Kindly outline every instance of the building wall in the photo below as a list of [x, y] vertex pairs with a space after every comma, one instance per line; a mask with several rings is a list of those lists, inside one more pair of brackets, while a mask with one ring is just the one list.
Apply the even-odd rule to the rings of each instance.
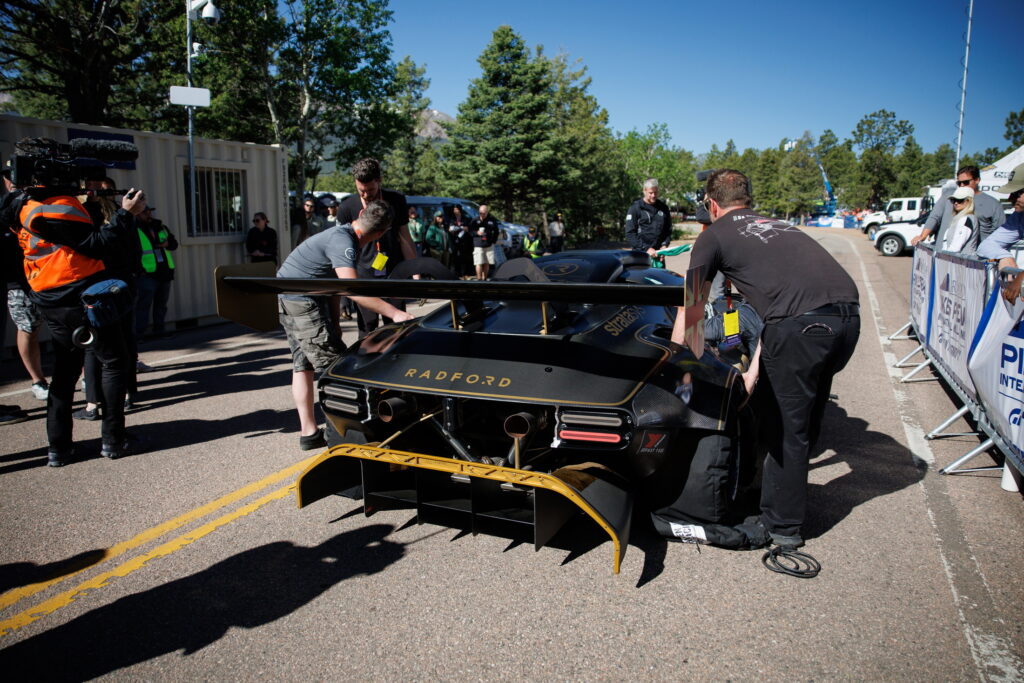
[[[216, 320], [213, 272], [216, 265], [242, 263], [247, 260], [243, 242], [254, 212], [261, 211], [267, 214], [270, 226], [277, 230], [282, 259], [290, 247], [288, 237], [290, 231], [287, 200], [286, 155], [281, 147], [201, 138], [196, 137], [194, 148], [196, 168], [243, 169], [245, 173], [244, 194], [247, 206], [241, 208], [243, 230], [238, 234], [190, 237], [187, 222], [185, 175], [188, 157], [187, 137], [156, 133], [47, 121], [0, 114], [0, 153], [5, 163], [13, 155], [15, 141], [27, 137], [48, 137], [63, 143], [68, 141], [68, 129], [130, 135], [139, 152], [135, 170], [109, 169], [107, 174], [116, 181], [118, 188], [141, 188], [146, 194], [148, 203], [156, 207], [155, 216], [165, 223], [178, 239], [180, 247], [174, 254], [176, 272], [167, 319], [169, 323], [200, 324]], [[5, 345], [13, 345], [13, 324], [7, 324]], [[197, 219], [202, 223], [203, 213], [197, 210]]]

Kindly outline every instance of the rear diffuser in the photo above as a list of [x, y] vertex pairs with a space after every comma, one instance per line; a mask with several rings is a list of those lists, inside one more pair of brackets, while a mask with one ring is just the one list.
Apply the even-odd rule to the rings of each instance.
[[368, 515], [382, 509], [416, 509], [418, 523], [431, 523], [465, 529], [473, 533], [532, 532], [535, 551], [546, 545], [568, 521], [580, 510], [607, 533], [614, 545], [613, 572], [617, 574], [628, 545], [633, 503], [631, 492], [615, 483], [616, 478], [598, 465], [565, 468], [549, 474], [362, 445], [343, 444], [326, 450], [300, 475], [297, 485], [298, 507], [303, 507], [339, 492], [362, 485], [364, 512]]

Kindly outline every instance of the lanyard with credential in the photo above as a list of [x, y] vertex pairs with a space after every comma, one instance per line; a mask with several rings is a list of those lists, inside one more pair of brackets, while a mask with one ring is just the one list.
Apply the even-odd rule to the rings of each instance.
[[731, 281], [726, 279], [724, 283], [726, 295], [727, 309], [723, 315], [723, 340], [719, 348], [725, 350], [730, 349], [740, 344], [741, 340], [740, 333], [739, 314], [738, 310], [734, 310], [731, 291]]
[[[383, 277], [387, 275], [385, 267], [388, 260], [388, 256], [382, 252], [379, 240], [374, 242], [377, 253], [371, 264], [371, 267], [374, 271], [374, 277]], [[360, 217], [367, 206], [366, 200], [361, 197], [360, 198], [363, 208], [360, 212]]]

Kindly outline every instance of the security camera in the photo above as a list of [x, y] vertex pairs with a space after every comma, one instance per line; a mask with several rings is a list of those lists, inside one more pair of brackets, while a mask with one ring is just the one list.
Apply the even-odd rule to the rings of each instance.
[[209, 26], [213, 26], [219, 23], [222, 16], [222, 14], [220, 10], [214, 6], [213, 2], [208, 2], [203, 9], [201, 15], [202, 20]]

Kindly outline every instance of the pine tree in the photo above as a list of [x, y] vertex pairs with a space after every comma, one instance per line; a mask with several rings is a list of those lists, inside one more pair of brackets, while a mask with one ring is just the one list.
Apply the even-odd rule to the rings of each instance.
[[546, 60], [532, 58], [521, 37], [506, 25], [494, 30], [491, 41], [478, 59], [483, 74], [471, 82], [466, 100], [461, 103], [456, 121], [447, 125], [450, 141], [445, 150], [450, 181], [459, 193], [496, 206], [506, 220], [512, 220], [515, 205], [541, 204], [552, 179], [557, 177], [558, 160], [555, 150], [554, 121], [551, 108], [553, 91], [550, 73]]

